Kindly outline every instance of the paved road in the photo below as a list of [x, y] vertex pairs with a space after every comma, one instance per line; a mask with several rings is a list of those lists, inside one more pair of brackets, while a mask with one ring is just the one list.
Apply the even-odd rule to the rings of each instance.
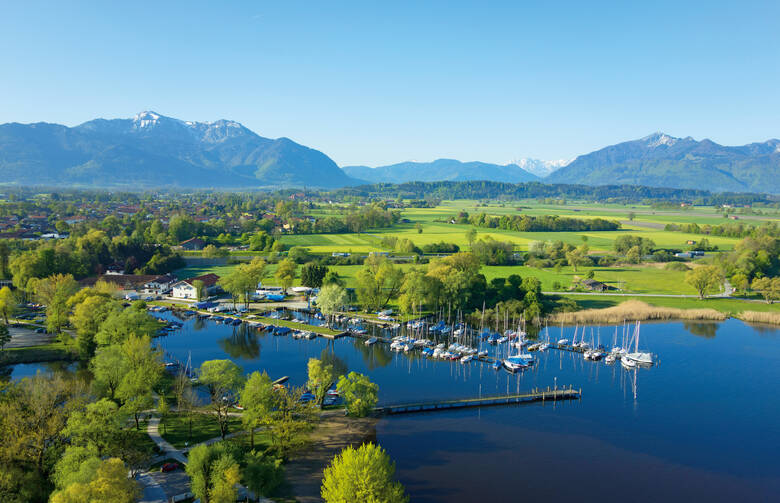
[[11, 336], [11, 341], [4, 347], [9, 348], [17, 348], [43, 345], [51, 343], [56, 338], [51, 334], [36, 333], [33, 329], [17, 327], [9, 327], [9, 332]]
[[[139, 480], [144, 486], [144, 497], [157, 498], [162, 494], [165, 499], [161, 500], [154, 499], [148, 500], [149, 503], [161, 503], [190, 492], [190, 479], [182, 469], [172, 472], [165, 473], [159, 472], [147, 472], [139, 476]], [[174, 459], [182, 464], [187, 464], [187, 458], [183, 451], [176, 448], [162, 438], [159, 432], [160, 417], [151, 417], [147, 426], [147, 434], [164, 453], [157, 458], [167, 458]], [[245, 487], [238, 485], [239, 495], [243, 501], [248, 496], [254, 497]], [[208, 445], [221, 441], [221, 437], [214, 437], [201, 443]], [[270, 499], [260, 498], [259, 503], [273, 503]], [[227, 437], [233, 437], [235, 433]]]

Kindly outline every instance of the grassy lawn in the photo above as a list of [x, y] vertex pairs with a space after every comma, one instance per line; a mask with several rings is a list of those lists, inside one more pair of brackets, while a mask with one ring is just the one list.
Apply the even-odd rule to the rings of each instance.
[[59, 340], [51, 343], [42, 345], [17, 348], [6, 348], [0, 351], [0, 365], [57, 361], [74, 361], [78, 359], [78, 355], [74, 345], [67, 345]]
[[[684, 282], [685, 272], [669, 271], [654, 266], [640, 265], [638, 266], [600, 267], [579, 267], [576, 274], [571, 267], [564, 267], [558, 272], [551, 268], [539, 269], [522, 266], [483, 266], [481, 270], [488, 281], [497, 277], [507, 277], [515, 273], [522, 277], [531, 276], [539, 278], [545, 291], [553, 291], [553, 283], [557, 282], [567, 289], [572, 283], [574, 276], [585, 278], [589, 271], [594, 271], [594, 279], [615, 287], [620, 287], [626, 293], [696, 294], [696, 292]], [[346, 282], [346, 286], [352, 288], [356, 286], [356, 276], [362, 266], [356, 265], [328, 267], [338, 273]], [[197, 267], [199, 273], [214, 272], [218, 274], [227, 266], [219, 266], [212, 268]], [[398, 264], [403, 271], [416, 266], [413, 264]], [[296, 278], [294, 285], [300, 285], [300, 278]], [[270, 275], [266, 282], [273, 283]], [[176, 272], [185, 271], [189, 274], [190, 268]]]
[[[190, 446], [218, 436], [220, 435], [219, 425], [212, 414], [200, 413], [194, 413], [192, 416], [192, 437], [189, 439], [189, 425], [188, 416], [181, 414], [171, 414], [166, 416], [164, 423], [160, 425], [160, 432], [163, 438], [175, 447], [179, 449], [186, 447], [185, 443], [189, 442]], [[241, 425], [240, 418], [236, 417], [231, 417], [229, 422], [228, 433], [232, 433], [241, 430]]]
[[261, 317], [259, 317], [254, 320], [261, 323], [288, 327], [292, 329], [304, 331], [308, 331], [325, 335], [336, 335], [342, 333], [341, 331], [334, 330], [324, 327], [320, 327], [283, 320]]

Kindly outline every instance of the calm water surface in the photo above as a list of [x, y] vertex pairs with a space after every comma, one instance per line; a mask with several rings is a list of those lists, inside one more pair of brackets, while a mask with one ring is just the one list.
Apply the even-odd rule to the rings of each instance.
[[[343, 368], [369, 374], [380, 386], [380, 403], [475, 396], [520, 391], [559, 384], [583, 389], [583, 399], [576, 401], [402, 415], [382, 419], [377, 426], [377, 439], [397, 463], [397, 474], [415, 502], [458, 502], [498, 500], [667, 501], [776, 501], [780, 490], [780, 330], [750, 326], [733, 319], [722, 323], [663, 323], [642, 325], [640, 347], [658, 354], [659, 362], [654, 368], [625, 371], [621, 366], [583, 360], [581, 355], [555, 350], [538, 353], [535, 368], [515, 376], [474, 362], [465, 365], [393, 353], [380, 344], [370, 347], [350, 338], [312, 341], [258, 334], [248, 329], [189, 319], [180, 331], [157, 340], [169, 356], [198, 365], [208, 359], [231, 358], [248, 371], [265, 370], [274, 378], [287, 375], [298, 386], [306, 381], [306, 361], [311, 357], [328, 357]], [[593, 329], [611, 347], [614, 328]], [[550, 340], [561, 338], [561, 328], [550, 329]], [[573, 328], [563, 328], [564, 337], [572, 338]], [[33, 366], [23, 368], [24, 373], [35, 372]]]

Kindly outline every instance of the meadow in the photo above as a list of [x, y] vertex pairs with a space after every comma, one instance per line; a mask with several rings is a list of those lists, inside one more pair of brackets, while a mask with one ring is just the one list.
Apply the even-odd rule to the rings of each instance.
[[[404, 221], [389, 228], [375, 229], [359, 234], [282, 235], [281, 240], [287, 247], [298, 246], [306, 247], [314, 254], [330, 255], [334, 252], [361, 254], [379, 251], [393, 251], [383, 247], [382, 238], [390, 236], [409, 239], [418, 246], [444, 241], [457, 244], [464, 252], [469, 249], [467, 231], [472, 228], [477, 230], [477, 239], [488, 237], [513, 243], [517, 251], [526, 251], [532, 241], [559, 240], [579, 247], [586, 240], [593, 256], [611, 252], [618, 236], [630, 234], [650, 239], [659, 247], [686, 250], [688, 240], [698, 241], [705, 237], [720, 250], [732, 250], [739, 238], [697, 235], [663, 230], [667, 223], [721, 224], [727, 220], [712, 207], [661, 210], [641, 205], [594, 204], [590, 203], [544, 204], [535, 201], [493, 202], [459, 200], [445, 201], [433, 208], [409, 208], [402, 211]], [[568, 289], [578, 277], [585, 278], [591, 271], [595, 279], [628, 294], [695, 295], [695, 290], [684, 282], [685, 272], [664, 270], [662, 263], [608, 267], [579, 267], [577, 273], [570, 267], [539, 269], [523, 266], [483, 266], [482, 271], [487, 280], [516, 274], [522, 277], [533, 276], [540, 280], [544, 291], [552, 292], [557, 287]], [[471, 215], [483, 212], [492, 215], [558, 215], [576, 218], [604, 218], [621, 222], [622, 230], [591, 232], [522, 232], [474, 227], [470, 225], [448, 223], [450, 218], [465, 210]], [[729, 299], [709, 299], [701, 302], [695, 299], [641, 297], [645, 301], [657, 306], [693, 308], [690, 303], [704, 302], [721, 312], [741, 312], [755, 306], [755, 311], [776, 311], [775, 306]], [[181, 279], [211, 272], [222, 275], [231, 271], [236, 265], [194, 266], [177, 271]], [[598, 300], [583, 296], [577, 299], [586, 308], [612, 305], [627, 298], [599, 296]], [[345, 279], [347, 287], [354, 287], [360, 266], [329, 266]], [[755, 224], [780, 219], [777, 214], [763, 216], [753, 215], [739, 216], [744, 223]], [[312, 212], [318, 217], [338, 211], [325, 207]], [[276, 265], [268, 265], [267, 283], [272, 284]], [[404, 271], [414, 265], [399, 264]]]

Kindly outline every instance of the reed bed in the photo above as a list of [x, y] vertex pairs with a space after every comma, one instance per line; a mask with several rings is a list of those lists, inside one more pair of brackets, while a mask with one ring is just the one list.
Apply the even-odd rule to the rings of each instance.
[[776, 324], [780, 325], [780, 312], [767, 312], [745, 311], [737, 315], [738, 318], [746, 322], [757, 323]]
[[[727, 319], [726, 315], [714, 309], [709, 308], [697, 309], [681, 309], [677, 308], [653, 306], [637, 300], [628, 300], [616, 306], [602, 309], [591, 309], [573, 312], [555, 313], [551, 318], [552, 322], [568, 324], [584, 324], [593, 323], [614, 324], [626, 321], [663, 320], [710, 320], [721, 321]], [[769, 313], [754, 313], [760, 315]]]

